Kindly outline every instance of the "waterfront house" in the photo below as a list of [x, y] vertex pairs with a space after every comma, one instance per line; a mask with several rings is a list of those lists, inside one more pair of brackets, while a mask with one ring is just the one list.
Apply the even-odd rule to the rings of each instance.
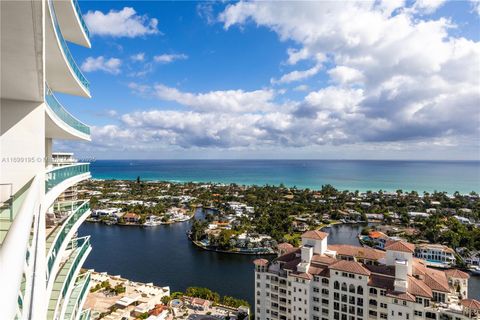
[[190, 298], [189, 301], [190, 306], [194, 309], [204, 311], [208, 311], [211, 305], [211, 302], [208, 300], [203, 299], [199, 298]]
[[363, 237], [362, 240], [365, 241], [372, 243], [374, 248], [383, 249], [384, 249], [385, 245], [390, 238], [385, 234], [383, 232], [377, 231], [370, 231], [368, 235]]
[[480, 266], [480, 251], [476, 250], [468, 250], [466, 247], [456, 248], [457, 253], [461, 256], [466, 264], [472, 266]]
[[140, 216], [138, 214], [132, 213], [126, 213], [123, 217], [124, 222], [127, 223], [139, 223], [140, 219]]
[[454, 250], [444, 245], [436, 244], [418, 244], [415, 249], [415, 257], [423, 259], [428, 266], [443, 268], [448, 268], [455, 265], [456, 260], [454, 254]]
[[105, 209], [101, 209], [93, 210], [91, 216], [92, 214], [92, 217], [102, 218], [103, 217], [119, 217], [118, 214], [121, 214], [120, 217], [122, 214], [120, 208], [103, 208]]
[[370, 221], [383, 221], [384, 217], [384, 215], [383, 214], [367, 213], [366, 216], [369, 222]]

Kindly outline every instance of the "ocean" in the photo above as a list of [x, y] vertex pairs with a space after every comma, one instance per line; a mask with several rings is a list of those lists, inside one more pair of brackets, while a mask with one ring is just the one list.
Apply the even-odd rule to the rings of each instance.
[[399, 189], [406, 191], [428, 192], [439, 191], [467, 193], [473, 191], [480, 192], [480, 161], [399, 161], [377, 160], [96, 160], [91, 163], [91, 170], [93, 178], [102, 179], [135, 179], [139, 177], [143, 180], [156, 180], [176, 182], [202, 182], [233, 183], [249, 185], [283, 185], [291, 187], [317, 189], [326, 184], [330, 184], [340, 190], [362, 191], [373, 190], [395, 191]]

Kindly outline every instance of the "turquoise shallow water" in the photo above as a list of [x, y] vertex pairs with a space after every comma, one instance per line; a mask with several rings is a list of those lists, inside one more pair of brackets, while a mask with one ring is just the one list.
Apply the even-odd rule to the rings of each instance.
[[144, 180], [160, 180], [182, 182], [211, 182], [265, 185], [264, 184], [278, 185], [282, 183], [291, 187], [318, 189], [325, 184], [330, 184], [341, 190], [380, 190], [393, 191], [400, 189], [407, 191], [414, 190], [420, 192], [426, 191], [431, 192], [437, 190], [452, 193], [456, 191], [467, 193], [473, 191], [480, 192], [480, 161], [394, 161], [372, 160], [98, 160], [91, 163], [91, 171], [94, 178], [105, 179], [136, 179], [138, 175]]

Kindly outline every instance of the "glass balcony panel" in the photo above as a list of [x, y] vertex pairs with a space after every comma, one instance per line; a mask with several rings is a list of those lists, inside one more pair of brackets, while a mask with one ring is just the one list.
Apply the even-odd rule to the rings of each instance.
[[1, 193], [0, 202], [0, 245], [2, 244], [9, 230], [12, 223], [20, 209], [22, 205], [30, 187], [32, 179], [13, 195], [12, 192], [13, 184], [0, 184], [0, 195]]
[[77, 315], [80, 311], [79, 308], [87, 293], [90, 284], [91, 276], [89, 272], [84, 274], [77, 277], [76, 285], [71, 294], [66, 309], [64, 319], [75, 319]]
[[47, 172], [46, 175], [45, 188], [46, 192], [50, 191], [53, 188], [65, 180], [81, 174], [89, 173], [89, 163], [80, 163], [78, 164], [65, 166], [61, 167], [57, 167]]
[[90, 128], [71, 115], [60, 103], [46, 83], [44, 88], [46, 89], [45, 96], [45, 100], [48, 107], [65, 123], [71, 127], [85, 134], [90, 135]]
[[48, 0], [48, 6], [53, 20], [53, 24], [57, 38], [61, 46], [63, 52], [69, 64], [75, 75], [79, 81], [84, 87], [89, 92], [89, 83], [74, 60], [72, 55], [69, 50], [67, 43], [63, 36], [56, 16], [54, 7], [53, 0]]
[[58, 304], [57, 302], [65, 298], [65, 297], [77, 270], [82, 260], [89, 248], [91, 248], [89, 240], [91, 238], [88, 236], [86, 237], [78, 238], [71, 241], [70, 246], [72, 252], [66, 261], [61, 267], [55, 278], [50, 299], [48, 310], [48, 318], [53, 318]]
[[75, 223], [90, 209], [89, 202], [77, 202], [72, 204], [72, 208], [73, 214], [70, 215], [65, 222], [51, 233], [47, 239], [46, 244], [47, 252], [48, 256], [47, 267], [47, 273], [49, 276], [52, 268], [56, 260], [58, 252], [68, 234]]
[[72, 0], [75, 8], [75, 10], [84, 31], [88, 38], [90, 38], [90, 33], [88, 28], [83, 18], [83, 16], [79, 5], [77, 0]]

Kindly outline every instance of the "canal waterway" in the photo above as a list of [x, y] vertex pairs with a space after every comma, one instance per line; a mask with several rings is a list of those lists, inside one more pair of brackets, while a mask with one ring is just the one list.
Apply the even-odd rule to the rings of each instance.
[[[90, 235], [93, 249], [85, 264], [85, 268], [92, 268], [100, 272], [107, 272], [113, 275], [120, 275], [131, 280], [143, 282], [152, 282], [156, 285], [163, 286], [170, 286], [171, 291], [182, 291], [191, 286], [207, 287], [223, 295], [228, 295], [247, 300], [253, 305], [254, 284], [253, 261], [256, 257], [243, 255], [220, 253], [202, 250], [191, 243], [185, 234], [190, 228], [192, 221], [147, 228], [118, 226], [109, 226], [98, 223], [84, 223], [79, 230], [79, 236]], [[323, 230], [329, 233], [329, 244], [349, 244], [358, 245], [357, 236], [363, 226], [359, 225], [336, 225]], [[469, 296], [473, 298], [480, 298], [480, 277], [470, 277]]]

